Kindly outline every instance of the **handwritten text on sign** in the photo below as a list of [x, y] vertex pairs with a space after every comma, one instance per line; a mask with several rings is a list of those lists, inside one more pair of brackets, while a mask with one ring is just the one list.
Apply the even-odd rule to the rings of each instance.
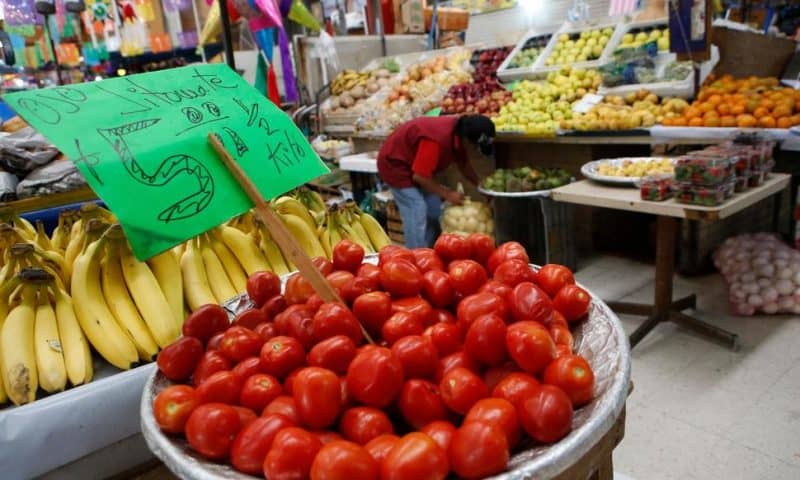
[[224, 64], [187, 67], [91, 83], [45, 89], [6, 95], [4, 99], [22, 117], [49, 139], [75, 163], [90, 185], [120, 219], [137, 257], [144, 259], [163, 251], [246, 211], [252, 204], [208, 143], [207, 133], [214, 132], [258, 187], [264, 198], [273, 198], [328, 171], [290, 118]]

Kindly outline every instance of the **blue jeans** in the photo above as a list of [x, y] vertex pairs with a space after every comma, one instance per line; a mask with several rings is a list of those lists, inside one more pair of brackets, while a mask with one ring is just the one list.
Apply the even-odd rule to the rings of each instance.
[[417, 187], [410, 187], [406, 188], [392, 188], [391, 191], [402, 218], [405, 242], [407, 248], [428, 247], [432, 246], [439, 232], [439, 223], [442, 207], [442, 201], [437, 195], [425, 192]]

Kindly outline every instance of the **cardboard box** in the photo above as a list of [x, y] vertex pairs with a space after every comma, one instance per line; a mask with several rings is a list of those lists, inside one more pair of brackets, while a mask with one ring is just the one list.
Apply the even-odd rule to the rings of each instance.
[[401, 4], [401, 15], [404, 33], [425, 33], [424, 10], [424, 6], [422, 0], [407, 0]]

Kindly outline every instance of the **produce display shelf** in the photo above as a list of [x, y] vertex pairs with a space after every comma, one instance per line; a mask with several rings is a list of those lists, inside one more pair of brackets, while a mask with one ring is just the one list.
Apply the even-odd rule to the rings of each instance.
[[32, 197], [14, 201], [1, 203], [2, 205], [13, 208], [16, 213], [24, 213], [72, 204], [97, 199], [96, 194], [88, 187], [83, 188], [61, 193], [57, 193]]

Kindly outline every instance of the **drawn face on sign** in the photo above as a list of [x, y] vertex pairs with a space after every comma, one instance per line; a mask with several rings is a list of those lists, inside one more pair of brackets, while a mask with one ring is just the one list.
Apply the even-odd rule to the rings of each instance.
[[118, 216], [138, 257], [147, 258], [215, 226], [249, 209], [252, 205], [207, 142], [207, 134], [215, 133], [267, 198], [275, 197], [328, 171], [289, 117], [224, 65], [204, 65], [163, 71], [98, 82], [6, 95], [6, 101], [35, 128], [44, 134], [76, 164], [90, 185]]

